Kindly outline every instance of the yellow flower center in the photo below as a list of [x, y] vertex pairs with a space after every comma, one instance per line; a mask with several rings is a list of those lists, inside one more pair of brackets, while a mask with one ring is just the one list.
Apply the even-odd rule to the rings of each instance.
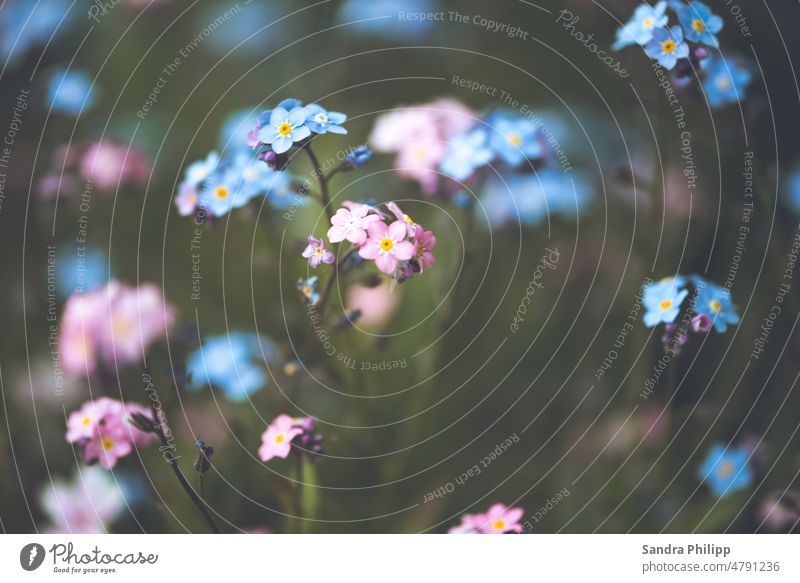
[[505, 521], [501, 520], [496, 520], [493, 524], [493, 528], [496, 530], [503, 530], [505, 527]]
[[110, 437], [103, 437], [101, 440], [101, 446], [104, 451], [109, 451], [113, 449], [114, 445], [114, 440]]
[[727, 91], [731, 89], [732, 83], [731, 78], [726, 74], [724, 73], [717, 76], [716, 83], [717, 88], [721, 91]]
[[698, 19], [694, 19], [692, 23], [692, 27], [696, 32], [701, 33], [705, 32], [706, 28], [705, 24], [702, 20]]
[[91, 422], [91, 418], [87, 416], [82, 419], [82, 425], [85, 426], [89, 426]]
[[660, 305], [660, 309], [661, 311], [665, 311], [669, 309], [673, 304], [674, 303], [670, 300], [663, 300]]
[[380, 245], [381, 249], [385, 251], [389, 251], [393, 248], [394, 244], [392, 240], [388, 238], [385, 238], [381, 240]]
[[409, 225], [413, 225], [414, 223], [414, 222], [410, 216], [406, 214], [404, 214], [404, 219]]
[[522, 137], [518, 134], [514, 133], [515, 134], [510, 134], [508, 135], [508, 139], [509, 143], [515, 146], [519, 146], [520, 145], [522, 141]]
[[278, 132], [283, 136], [288, 136], [292, 133], [292, 129], [291, 125], [287, 123], [282, 123], [278, 128]]
[[665, 54], [673, 54], [676, 49], [676, 43], [672, 40], [666, 40], [668, 41], [664, 41], [662, 45], [662, 49]]
[[218, 200], [222, 200], [226, 199], [229, 195], [229, 189], [224, 186], [220, 186], [215, 188], [214, 195]]
[[304, 286], [301, 291], [305, 298], [310, 298], [311, 294], [312, 294], [312, 290], [310, 286]]
[[278, 434], [275, 439], [275, 443], [280, 444], [284, 441], [285, 437], [284, 434]]
[[722, 306], [720, 302], [716, 300], [713, 300], [709, 302], [709, 306], [711, 310], [715, 313], [719, 313], [722, 309]]
[[131, 323], [127, 319], [123, 318], [114, 318], [113, 325], [112, 329], [115, 337], [119, 338], [123, 338], [127, 337], [130, 333], [132, 329]]
[[317, 246], [314, 251], [316, 255], [321, 255], [324, 253], [324, 249], [320, 246]]
[[644, 28], [648, 30], [652, 28], [654, 25], [654, 18], [652, 17], [648, 17], [644, 19], [642, 23]]
[[719, 472], [720, 477], [724, 478], [728, 478], [733, 472], [733, 464], [730, 462], [724, 462], [719, 468], [718, 474]]
[[194, 206], [197, 202], [197, 197], [196, 193], [193, 193], [189, 195], [189, 200], [190, 204]]

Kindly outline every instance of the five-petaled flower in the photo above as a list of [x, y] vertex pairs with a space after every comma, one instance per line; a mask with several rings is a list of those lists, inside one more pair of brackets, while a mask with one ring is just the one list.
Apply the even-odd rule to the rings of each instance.
[[682, 287], [684, 282], [678, 278], [669, 278], [646, 286], [643, 295], [643, 302], [646, 312], [643, 319], [646, 326], [653, 327], [660, 323], [672, 323], [678, 316], [681, 304], [689, 293]]
[[660, 65], [669, 70], [673, 69], [679, 59], [687, 58], [689, 55], [689, 47], [684, 41], [683, 32], [680, 26], [675, 26], [669, 29], [665, 28], [656, 29], [653, 33], [653, 38], [645, 47], [645, 52], [650, 58], [658, 61]]
[[368, 228], [369, 237], [359, 249], [359, 255], [364, 258], [374, 260], [379, 270], [390, 275], [394, 273], [399, 261], [405, 261], [411, 259], [415, 253], [414, 245], [406, 240], [407, 223], [403, 221], [395, 221], [388, 226], [381, 221], [375, 221], [370, 224]]
[[371, 208], [367, 205], [361, 204], [354, 204], [347, 208], [340, 208], [331, 219], [331, 226], [328, 231], [328, 238], [332, 243], [336, 243], [346, 240], [355, 245], [360, 245], [366, 241], [367, 237], [366, 231], [370, 224], [380, 220], [379, 216], [373, 213]]
[[257, 137], [260, 142], [267, 144], [271, 144], [272, 148], [278, 155], [288, 151], [294, 143], [301, 141], [310, 136], [311, 131], [306, 123], [306, 110], [302, 107], [296, 107], [289, 111], [281, 107], [277, 107], [271, 111], [269, 123], [258, 131]]
[[335, 260], [334, 253], [327, 249], [323, 240], [310, 236], [307, 238], [307, 245], [302, 254], [303, 257], [307, 259], [310, 266], [315, 269], [322, 263], [329, 264], [333, 264]]
[[667, 8], [667, 2], [662, 0], [653, 7], [646, 3], [642, 4], [637, 8], [629, 21], [617, 30], [615, 44], [612, 46], [615, 51], [630, 45], [637, 44], [643, 46], [653, 39], [653, 30], [666, 26], [668, 22], [668, 17], [665, 13]]
[[300, 279], [296, 286], [309, 305], [315, 305], [320, 301], [321, 296], [318, 290], [318, 280], [317, 276], [313, 276], [304, 280]]
[[303, 429], [295, 425], [295, 420], [286, 414], [281, 414], [270, 424], [262, 435], [262, 443], [258, 451], [260, 459], [265, 462], [275, 457], [286, 458], [289, 454], [291, 450], [291, 443], [294, 438], [303, 433]]
[[711, 320], [716, 331], [722, 333], [726, 331], [728, 324], [738, 324], [740, 319], [731, 300], [730, 291], [724, 288], [708, 283], [699, 293], [696, 303], [696, 309], [698, 313], [708, 316]]
[[694, 42], [699, 42], [717, 48], [719, 44], [715, 34], [723, 28], [723, 21], [721, 17], [712, 13], [711, 9], [705, 4], [697, 0], [694, 0], [687, 4], [676, 4], [675, 9], [679, 20], [685, 31], [687, 39]]
[[316, 104], [310, 104], [305, 106], [306, 122], [310, 130], [317, 134], [324, 134], [328, 132], [339, 134], [347, 134], [347, 130], [340, 125], [346, 121], [347, 117], [344, 113], [328, 111]]
[[731, 449], [717, 443], [712, 448], [699, 470], [699, 478], [707, 482], [713, 493], [721, 497], [725, 496], [733, 491], [747, 487], [752, 482], [752, 473], [748, 464], [750, 453], [748, 449], [743, 447]]
[[432, 251], [437, 241], [436, 237], [432, 231], [425, 231], [420, 225], [415, 225], [414, 242], [416, 253], [415, 257], [418, 264], [420, 272], [424, 272], [424, 268], [433, 266], [435, 259]]

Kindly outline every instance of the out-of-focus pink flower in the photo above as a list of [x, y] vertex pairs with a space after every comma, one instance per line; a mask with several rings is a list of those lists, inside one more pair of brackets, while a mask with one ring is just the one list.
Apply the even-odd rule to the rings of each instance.
[[297, 436], [303, 433], [302, 428], [294, 426], [294, 420], [288, 415], [281, 413], [268, 427], [262, 435], [262, 444], [258, 452], [261, 460], [265, 462], [275, 457], [286, 458], [289, 454], [291, 450], [291, 441]]
[[58, 479], [40, 493], [40, 501], [42, 508], [49, 519], [45, 532], [67, 534], [96, 534], [105, 533], [110, 522], [114, 520], [125, 507], [125, 498], [118, 482], [107, 472], [97, 467], [88, 467], [80, 469], [69, 484]]
[[198, 205], [198, 194], [196, 188], [188, 184], [182, 184], [174, 202], [178, 208], [179, 215], [186, 216], [193, 214]]
[[377, 326], [386, 322], [391, 316], [398, 304], [397, 294], [392, 292], [390, 283], [383, 283], [374, 287], [354, 285], [347, 291], [347, 305], [349, 314], [358, 309], [361, 315], [358, 320], [358, 325], [369, 326]]
[[367, 238], [366, 229], [375, 222], [380, 220], [379, 216], [370, 212], [370, 208], [366, 205], [354, 205], [350, 208], [340, 208], [331, 219], [331, 226], [327, 234], [329, 239], [332, 243], [336, 243], [346, 240], [356, 245], [362, 244]]
[[419, 265], [421, 274], [425, 267], [432, 267], [435, 261], [432, 251], [437, 241], [436, 236], [430, 231], [426, 231], [419, 225], [415, 225], [414, 240], [417, 261]]
[[779, 497], [779, 495], [771, 495], [764, 499], [759, 506], [758, 515], [769, 531], [776, 532], [783, 531], [800, 520], [800, 507], [798, 504], [799, 499], [793, 492], [788, 492], [785, 497], [790, 504], [785, 504]]
[[358, 251], [361, 257], [374, 260], [378, 269], [389, 275], [393, 274], [399, 261], [409, 260], [414, 254], [414, 247], [410, 242], [405, 240], [406, 234], [406, 222], [397, 220], [388, 226], [381, 221], [370, 223], [368, 229], [369, 237]]
[[97, 461], [103, 468], [110, 469], [115, 466], [118, 458], [128, 455], [132, 450], [132, 442], [129, 438], [127, 429], [120, 420], [114, 420], [110, 419], [108, 423], [96, 426], [93, 437], [85, 445], [84, 453], [86, 462]]
[[108, 415], [112, 415], [118, 417], [122, 417], [124, 409], [121, 402], [105, 397], [85, 402], [80, 409], [71, 413], [68, 418], [66, 440], [71, 443], [86, 439], [90, 439], [94, 436], [96, 428], [101, 420]]
[[440, 99], [429, 103], [397, 109], [379, 116], [369, 139], [370, 144], [376, 151], [397, 153], [395, 166], [399, 174], [417, 181], [427, 193], [436, 191], [438, 180], [437, 168], [445, 156], [449, 138], [458, 133], [465, 131], [475, 123], [476, 116], [474, 112], [459, 102], [451, 99]]
[[105, 140], [101, 140], [90, 145], [80, 162], [80, 172], [85, 178], [90, 180], [103, 190], [109, 190], [120, 184], [130, 183], [141, 184], [145, 183], [150, 171], [150, 164], [144, 154], [135, 148]]
[[508, 532], [522, 532], [522, 526], [519, 522], [525, 511], [521, 508], [508, 508], [504, 504], [498, 503], [489, 508], [486, 514], [479, 515], [476, 520], [479, 524], [480, 531], [485, 534], [500, 534]]
[[476, 515], [466, 514], [462, 516], [462, 521], [459, 525], [452, 527], [448, 530], [448, 534], [479, 534], [479, 523], [477, 519], [481, 518], [481, 515]]
[[68, 300], [64, 310], [59, 344], [64, 370], [69, 373], [78, 374], [93, 373], [99, 360], [110, 366], [135, 362], [152, 343], [164, 334], [175, 318], [174, 309], [163, 301], [160, 289], [153, 285], [145, 284], [137, 288], [127, 287], [113, 281], [106, 286], [84, 294], [73, 294]]

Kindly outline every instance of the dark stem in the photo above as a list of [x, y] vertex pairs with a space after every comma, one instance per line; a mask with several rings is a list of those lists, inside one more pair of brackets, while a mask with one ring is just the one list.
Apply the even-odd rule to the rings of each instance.
[[325, 306], [329, 297], [332, 293], [333, 287], [338, 278], [340, 270], [345, 262], [356, 250], [356, 248], [352, 248], [338, 261], [334, 268], [333, 272], [327, 281], [326, 286], [320, 299], [318, 307], [318, 311], [321, 320], [324, 316]]
[[[216, 534], [220, 534], [220, 530], [215, 523], [203, 500], [197, 494], [191, 486], [180, 469], [177, 459], [174, 454], [168, 457], [165, 455], [165, 460], [169, 463], [179, 482], [184, 490], [201, 513], [212, 531]], [[165, 452], [171, 450], [175, 447], [170, 444], [165, 435], [163, 427], [159, 421], [158, 412], [153, 403], [151, 403], [155, 421], [155, 427], [154, 432], [158, 437]]]
[[314, 173], [319, 183], [322, 197], [322, 203], [329, 221], [333, 215], [332, 209], [330, 205], [330, 195], [328, 185], [328, 181], [323, 172], [320, 164], [309, 143], [304, 146], [303, 148], [307, 153], [314, 169]]

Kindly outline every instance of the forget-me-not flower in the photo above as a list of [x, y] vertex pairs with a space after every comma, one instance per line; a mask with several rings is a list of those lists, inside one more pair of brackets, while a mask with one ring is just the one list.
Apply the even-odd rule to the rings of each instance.
[[440, 165], [440, 171], [457, 181], [462, 181], [468, 178], [479, 168], [489, 163], [494, 158], [494, 151], [488, 146], [488, 134], [485, 129], [479, 127], [455, 136], [450, 140], [446, 154]]
[[640, 5], [634, 12], [630, 20], [624, 25], [617, 30], [615, 42], [613, 46], [614, 51], [628, 46], [636, 44], [643, 46], [653, 39], [653, 30], [667, 26], [668, 21], [668, 17], [665, 13], [667, 8], [667, 2], [662, 0], [653, 7], [646, 3]]
[[658, 61], [661, 66], [669, 70], [674, 68], [678, 60], [689, 56], [689, 47], [684, 41], [683, 32], [680, 26], [673, 26], [671, 29], [663, 28], [656, 29], [653, 33], [653, 38], [645, 47], [645, 52], [650, 58]]
[[712, 491], [718, 496], [722, 497], [734, 491], [749, 486], [752, 480], [752, 473], [748, 463], [749, 453], [747, 449], [742, 447], [733, 449], [729, 449], [717, 443], [711, 450], [702, 465], [699, 472], [699, 478], [707, 482]]
[[278, 154], [288, 151], [294, 143], [298, 142], [308, 137], [311, 131], [306, 123], [306, 110], [302, 107], [296, 107], [289, 111], [282, 107], [277, 107], [271, 111], [269, 123], [258, 131], [257, 135], [260, 142], [272, 145], [272, 149]]
[[340, 125], [345, 122], [347, 118], [345, 114], [338, 112], [328, 111], [316, 104], [305, 105], [306, 123], [311, 131], [317, 134], [324, 134], [328, 132], [339, 134], [347, 134], [347, 130]]
[[687, 4], [680, 3], [675, 5], [675, 10], [688, 40], [705, 44], [717, 48], [719, 44], [715, 34], [723, 28], [723, 21], [721, 17], [712, 13], [711, 9], [705, 4], [698, 0], [694, 0]]
[[719, 107], [731, 103], [735, 103], [744, 97], [745, 90], [752, 78], [751, 71], [733, 59], [725, 59], [712, 53], [700, 63], [706, 75], [703, 81], [703, 87], [710, 107]]

